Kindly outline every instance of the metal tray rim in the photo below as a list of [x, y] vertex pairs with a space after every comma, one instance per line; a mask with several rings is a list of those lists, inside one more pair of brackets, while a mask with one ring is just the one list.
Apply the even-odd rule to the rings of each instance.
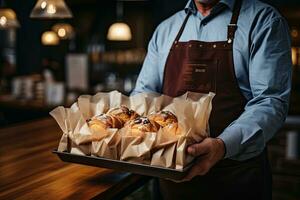
[[193, 161], [183, 168], [182, 170], [178, 169], [169, 168], [158, 166], [144, 164], [131, 162], [119, 160], [110, 159], [102, 157], [93, 156], [81, 155], [76, 154], [72, 154], [68, 152], [61, 152], [56, 149], [55, 149], [51, 152], [58, 155], [61, 154], [66, 155], [70, 155], [76, 157], [81, 157], [98, 160], [102, 160], [111, 162], [116, 163], [126, 164], [128, 165], [145, 167], [150, 168], [166, 171], [171, 172], [180, 173], [184, 173], [191, 168], [191, 167], [194, 163]]

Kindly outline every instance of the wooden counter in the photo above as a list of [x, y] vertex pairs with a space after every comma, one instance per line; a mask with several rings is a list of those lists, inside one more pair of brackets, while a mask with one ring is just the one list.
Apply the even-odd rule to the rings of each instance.
[[57, 147], [59, 139], [61, 135], [61, 131], [53, 119], [48, 118], [40, 120], [17, 125], [10, 127], [0, 129], [0, 199], [22, 199], [26, 200], [33, 199], [92, 199], [106, 199], [119, 198], [131, 192], [146, 182], [149, 178], [141, 176], [117, 172], [111, 170], [80, 165], [65, 163], [59, 160], [51, 151]]

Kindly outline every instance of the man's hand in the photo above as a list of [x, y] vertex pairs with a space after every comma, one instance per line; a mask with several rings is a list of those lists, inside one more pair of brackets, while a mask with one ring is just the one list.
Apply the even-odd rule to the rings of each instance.
[[194, 177], [198, 175], [204, 175], [220, 160], [224, 157], [225, 151], [225, 147], [224, 143], [221, 139], [217, 138], [207, 138], [202, 141], [202, 142], [191, 145], [188, 147], [187, 152], [191, 155], [195, 157], [198, 157], [197, 162], [192, 168], [189, 172], [189, 174], [185, 177], [183, 181], [188, 181], [192, 179]]

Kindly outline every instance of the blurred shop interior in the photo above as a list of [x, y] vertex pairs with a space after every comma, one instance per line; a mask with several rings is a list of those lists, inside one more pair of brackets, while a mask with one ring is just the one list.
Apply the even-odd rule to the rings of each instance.
[[[168, 0], [125, 0], [121, 1], [111, 0], [102, 1], [92, 0], [41, 1], [31, 0], [24, 1], [16, 0], [1, 0], [0, 15], [0, 118], [0, 124], [4, 125], [33, 119], [48, 115], [49, 110], [58, 105], [71, 105], [80, 94], [93, 94], [103, 91], [110, 91], [116, 89], [128, 95], [133, 88], [146, 53], [147, 44], [155, 28], [160, 22], [185, 6], [187, 0], [174, 1]], [[300, 114], [299, 93], [300, 81], [298, 76], [300, 61], [300, 26], [299, 22], [300, 16], [298, 2], [290, 0], [285, 2], [279, 1], [270, 1], [271, 4], [278, 8], [287, 19], [290, 25], [293, 42], [293, 94], [291, 99], [290, 114], [295, 115]]]
[[[79, 95], [116, 90], [129, 94], [134, 87], [146, 53], [148, 43], [157, 25], [162, 21], [186, 6], [187, 0], [125, 0], [121, 1], [111, 0], [0, 0], [0, 123], [1, 127], [49, 116], [49, 111], [58, 105], [71, 105]], [[293, 78], [293, 88], [289, 114], [292, 118], [291, 125], [287, 125], [276, 138], [271, 141], [269, 149], [274, 173], [280, 174], [274, 178], [276, 191], [275, 199], [291, 199], [300, 198], [300, 176], [299, 145], [300, 85], [300, 1], [296, 0], [268, 0], [267, 2], [278, 8], [289, 22], [292, 40]], [[295, 142], [294, 138], [298, 138], [298, 152], [294, 153], [288, 143]]]

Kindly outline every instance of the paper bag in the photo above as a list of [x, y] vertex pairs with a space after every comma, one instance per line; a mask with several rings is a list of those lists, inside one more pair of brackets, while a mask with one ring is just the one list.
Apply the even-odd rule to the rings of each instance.
[[92, 155], [95, 156], [119, 160], [120, 156], [120, 152], [121, 138], [120, 134], [118, 133], [118, 129], [110, 129], [105, 136], [100, 140], [98, 140], [92, 141], [91, 152]]
[[[212, 107], [213, 93], [203, 94], [188, 92], [181, 96], [174, 98], [167, 96], [154, 93], [144, 93], [128, 97], [116, 91], [107, 93], [98, 93], [94, 96], [86, 95], [79, 96], [77, 103], [73, 104], [71, 108], [58, 107], [50, 113], [55, 119], [63, 132], [63, 135], [59, 145], [59, 150], [84, 155], [90, 155], [103, 157], [113, 159], [118, 159], [126, 161], [179, 169], [182, 169], [194, 159], [185, 152], [188, 145], [201, 141], [209, 135], [208, 121]], [[163, 110], [170, 111], [176, 115], [178, 122], [176, 125], [176, 131], [172, 131], [162, 128], [157, 132], [151, 132], [138, 135], [131, 134], [130, 128], [124, 127], [119, 130], [110, 131], [103, 133], [94, 133], [89, 127], [86, 120], [92, 117], [106, 112], [111, 108], [120, 107], [122, 104], [135, 111], [142, 116], [147, 116], [151, 113]]]

